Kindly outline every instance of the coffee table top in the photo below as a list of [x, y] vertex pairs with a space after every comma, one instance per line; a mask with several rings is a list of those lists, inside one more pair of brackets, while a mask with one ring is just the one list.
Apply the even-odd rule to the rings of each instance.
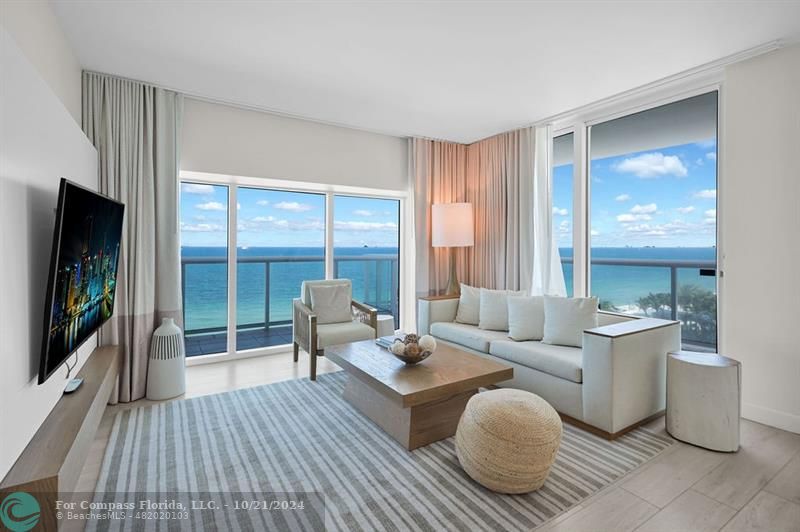
[[422, 362], [409, 367], [386, 350], [377, 345], [373, 339], [359, 342], [326, 347], [324, 355], [346, 371], [390, 398], [408, 407], [450, 397], [456, 394], [513, 378], [513, 367], [478, 356], [440, 342], [432, 355]]

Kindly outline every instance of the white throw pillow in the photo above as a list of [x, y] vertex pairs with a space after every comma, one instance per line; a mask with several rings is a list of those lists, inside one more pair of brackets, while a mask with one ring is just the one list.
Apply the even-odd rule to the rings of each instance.
[[461, 292], [455, 321], [461, 323], [474, 325], [478, 325], [479, 321], [479, 311], [480, 289], [478, 288], [462, 284], [460, 286]]
[[345, 284], [337, 284], [333, 285], [314, 285], [310, 286], [311, 307], [313, 312], [317, 315], [317, 324], [323, 324], [349, 322], [352, 321], [351, 310], [351, 295], [349, 287]]
[[598, 301], [597, 297], [583, 298], [569, 298], [544, 296], [544, 310], [545, 318], [542, 342], [547, 344], [582, 347], [582, 334], [584, 330], [597, 327], [598, 323]]
[[509, 336], [516, 341], [539, 340], [543, 339], [545, 318], [544, 307], [544, 296], [510, 296], [508, 299], [508, 314]]
[[479, 321], [478, 327], [482, 329], [505, 331], [509, 330], [508, 311], [508, 296], [521, 295], [521, 293], [504, 290], [493, 290], [482, 288], [480, 290]]

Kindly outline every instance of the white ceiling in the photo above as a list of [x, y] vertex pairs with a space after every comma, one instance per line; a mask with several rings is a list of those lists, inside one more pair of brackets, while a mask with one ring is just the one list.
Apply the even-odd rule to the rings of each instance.
[[400, 135], [411, 135], [470, 142], [566, 111], [778, 38], [796, 40], [800, 35], [800, 1], [774, 2], [663, 1], [617, 2], [301, 2], [210, 1], [112, 2], [55, 0], [54, 8], [84, 68], [142, 80], [202, 96], [326, 122]]

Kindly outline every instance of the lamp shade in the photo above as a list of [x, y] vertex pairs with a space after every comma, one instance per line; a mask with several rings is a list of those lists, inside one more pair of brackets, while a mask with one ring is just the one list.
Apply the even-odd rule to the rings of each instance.
[[432, 247], [461, 247], [474, 245], [474, 233], [473, 208], [471, 203], [450, 203], [446, 204], [432, 204]]

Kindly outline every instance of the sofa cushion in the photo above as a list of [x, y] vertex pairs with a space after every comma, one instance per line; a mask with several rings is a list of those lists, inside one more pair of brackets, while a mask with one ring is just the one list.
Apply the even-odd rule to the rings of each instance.
[[317, 326], [317, 349], [323, 349], [329, 346], [371, 339], [375, 339], [375, 330], [368, 325], [357, 321], [349, 321], [351, 322], [326, 324]]
[[431, 325], [430, 330], [432, 335], [439, 338], [454, 343], [485, 353], [489, 353], [489, 344], [495, 340], [503, 340], [508, 339], [507, 332], [484, 330], [472, 325], [452, 322], [436, 322]]
[[581, 298], [551, 297], [545, 295], [544, 300], [545, 317], [542, 343], [566, 346], [582, 347], [583, 331], [589, 329], [597, 327], [598, 323], [598, 301], [597, 297]]
[[490, 343], [490, 354], [499, 358], [541, 371], [548, 374], [582, 384], [582, 352], [581, 348], [545, 344], [535, 341], [518, 342], [498, 340]]
[[544, 313], [544, 300], [543, 296], [513, 296], [508, 298], [508, 311], [509, 335], [512, 339], [517, 341], [536, 340], [541, 340], [543, 336], [544, 322], [545, 318]]
[[469, 285], [461, 284], [460, 291], [459, 302], [455, 321], [461, 323], [474, 325], [478, 325], [479, 321], [479, 315], [480, 289]]

